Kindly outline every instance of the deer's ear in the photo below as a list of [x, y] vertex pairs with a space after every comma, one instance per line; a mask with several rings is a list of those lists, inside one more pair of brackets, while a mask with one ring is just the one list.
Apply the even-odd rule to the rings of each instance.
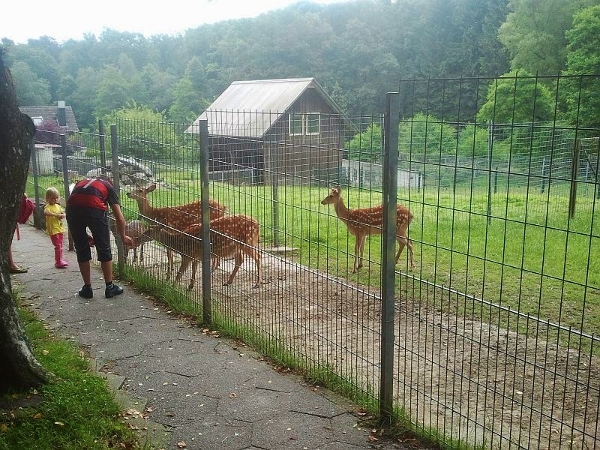
[[148, 190], [146, 191], [150, 192], [154, 191], [156, 188], [157, 187], [155, 183], [154, 183], [146, 189]]

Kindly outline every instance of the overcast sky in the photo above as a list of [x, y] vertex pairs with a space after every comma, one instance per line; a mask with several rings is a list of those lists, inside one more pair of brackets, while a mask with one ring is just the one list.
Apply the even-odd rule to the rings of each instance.
[[[7, 38], [17, 43], [27, 43], [27, 39], [36, 39], [42, 36], [48, 36], [61, 43], [69, 39], [82, 40], [85, 34], [94, 34], [98, 37], [104, 29], [141, 33], [146, 37], [159, 34], [175, 35], [205, 23], [213, 23], [225, 20], [256, 16], [267, 11], [283, 8], [300, 0], [171, 0], [155, 2], [134, 0], [104, 0], [96, 2], [76, 0], [14, 0], [4, 3], [0, 17], [0, 39]], [[350, 0], [309, 0], [315, 3], [323, 4], [344, 2]]]

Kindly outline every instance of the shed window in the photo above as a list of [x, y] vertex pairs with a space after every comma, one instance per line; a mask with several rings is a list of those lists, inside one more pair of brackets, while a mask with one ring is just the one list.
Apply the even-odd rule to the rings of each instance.
[[314, 135], [320, 133], [320, 113], [293, 113], [289, 115], [289, 123], [290, 135]]

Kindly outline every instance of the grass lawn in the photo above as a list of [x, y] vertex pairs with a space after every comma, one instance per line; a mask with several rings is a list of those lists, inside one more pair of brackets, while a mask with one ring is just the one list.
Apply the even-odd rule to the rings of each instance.
[[[414, 242], [417, 268], [409, 273], [416, 278], [410, 293], [416, 301], [436, 308], [449, 309], [442, 296], [424, 297], [429, 290], [414, 287], [421, 281], [455, 290], [485, 302], [466, 302], [461, 310], [452, 311], [479, 318], [488, 303], [591, 335], [600, 336], [600, 271], [594, 269], [594, 261], [600, 261], [600, 221], [597, 217], [598, 208], [592, 192], [583, 192], [578, 196], [575, 217], [569, 217], [568, 192], [563, 184], [545, 191], [525, 185], [515, 186], [505, 183], [497, 186], [488, 203], [488, 189], [485, 184], [463, 183], [453, 188], [436, 186], [417, 191], [399, 191], [399, 201], [409, 207], [415, 216], [410, 228], [410, 237]], [[354, 238], [336, 217], [333, 208], [319, 203], [328, 193], [327, 187], [279, 185], [276, 191], [270, 186], [238, 185], [210, 182], [210, 196], [228, 206], [230, 212], [252, 215], [261, 223], [261, 241], [265, 246], [282, 245], [298, 248], [296, 261], [331, 274], [374, 286], [379, 285], [380, 236], [368, 237], [365, 249], [365, 267], [360, 274], [351, 274], [354, 255]], [[163, 174], [169, 188], [159, 188], [148, 197], [153, 207], [186, 203], [200, 198], [200, 183], [195, 176], [184, 176], [176, 171]], [[341, 194], [350, 208], [378, 205], [381, 201], [381, 194], [351, 187]], [[122, 202], [127, 218], [137, 218], [138, 206], [124, 195], [128, 187], [123, 187]], [[406, 254], [403, 254], [396, 270], [407, 272]], [[61, 180], [50, 176], [46, 183], [55, 184]]]
[[96, 449], [100, 450], [119, 448], [134, 450], [152, 448], [142, 443], [138, 435], [125, 423], [118, 404], [104, 379], [92, 373], [87, 359], [74, 344], [56, 338], [50, 334], [36, 316], [25, 308], [20, 308], [20, 316], [35, 357], [50, 375], [50, 381], [38, 390], [22, 394], [5, 395], [1, 400], [4, 406], [0, 411], [0, 450], [28, 449], [45, 450], [61, 449], [66, 450]]

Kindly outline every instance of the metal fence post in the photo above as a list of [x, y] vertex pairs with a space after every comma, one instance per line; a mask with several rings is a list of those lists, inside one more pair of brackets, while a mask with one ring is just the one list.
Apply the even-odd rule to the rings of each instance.
[[[118, 195], [120, 196], [120, 175], [118, 155], [118, 141], [117, 128], [116, 124], [111, 124], [110, 128], [111, 136], [111, 146], [112, 160], [111, 169], [113, 186]], [[119, 272], [123, 272], [125, 264], [125, 255], [123, 242], [119, 234], [115, 232], [115, 237], [117, 248], [118, 268]]]
[[105, 175], [107, 170], [106, 159], [105, 133], [104, 122], [101, 120], [99, 120], [99, 144], [101, 161], [101, 165], [100, 169], [102, 174]]
[[[69, 181], [68, 161], [67, 157], [66, 140], [66, 135], [61, 133], [60, 138], [61, 152], [61, 156], [63, 179], [63, 183], [65, 195], [64, 197], [65, 201], [65, 205], [68, 198], [70, 194]], [[73, 241], [67, 226], [67, 238], [69, 252], [74, 250], [74, 245]]]
[[39, 172], [37, 156], [37, 151], [35, 147], [34, 140], [32, 140], [30, 144], [31, 152], [31, 160], [33, 177], [34, 185], [34, 194], [36, 207], [33, 215], [34, 227], [38, 229], [42, 229], [44, 224], [44, 216], [43, 209], [40, 208], [39, 178]]
[[394, 357], [394, 340], [395, 336], [394, 323], [395, 287], [395, 271], [397, 184], [398, 166], [399, 118], [399, 93], [388, 93], [386, 97], [386, 111], [384, 119], [383, 197], [383, 217], [381, 287], [382, 300], [381, 345], [380, 415], [381, 421], [387, 423], [391, 422], [393, 410], [393, 379]]
[[203, 308], [203, 321], [208, 324], [212, 322], [211, 301], [211, 285], [210, 224], [209, 191], [209, 176], [208, 172], [209, 152], [209, 143], [208, 120], [203, 119], [199, 121], [200, 139], [200, 167], [201, 189], [202, 237], [202, 286]]
[[580, 152], [579, 141], [577, 140], [574, 147], [572, 163], [571, 172], [571, 182], [569, 200], [569, 218], [575, 218], [575, 212], [577, 196], [577, 181], [579, 168]]

